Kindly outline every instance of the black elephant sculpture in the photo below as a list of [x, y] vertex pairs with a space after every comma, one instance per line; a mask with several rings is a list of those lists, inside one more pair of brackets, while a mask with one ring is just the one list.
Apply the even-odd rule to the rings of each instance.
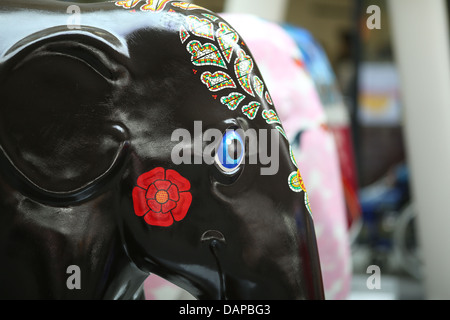
[[[268, 91], [248, 48], [235, 30], [216, 14], [193, 4], [178, 1], [136, 0], [84, 4], [56, 1], [0, 0], [0, 200], [0, 299], [142, 299], [142, 283], [150, 273], [154, 273], [185, 289], [198, 299], [324, 299], [313, 223], [305, 189]], [[247, 131], [255, 133], [259, 139], [256, 147]]]

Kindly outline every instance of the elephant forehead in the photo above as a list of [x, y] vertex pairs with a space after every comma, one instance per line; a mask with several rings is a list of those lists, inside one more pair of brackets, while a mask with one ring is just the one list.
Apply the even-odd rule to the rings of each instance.
[[[119, 105], [128, 105], [126, 114], [119, 110], [119, 117], [129, 127], [133, 137], [133, 143], [141, 156], [152, 158], [168, 159], [174, 146], [179, 141], [172, 141], [172, 135], [176, 130], [183, 129], [187, 131], [191, 139], [188, 143], [192, 148], [195, 139], [209, 129], [218, 129], [223, 132], [228, 127], [244, 124], [244, 129], [273, 130], [279, 133], [279, 140], [282, 146], [279, 156], [289, 160], [289, 142], [275, 108], [268, 88], [247, 45], [235, 29], [218, 15], [198, 7], [180, 6], [175, 2], [168, 2], [156, 13], [133, 12], [132, 8], [116, 4], [120, 9], [130, 13], [130, 17], [148, 14], [149, 19], [157, 18], [163, 31], [150, 28], [138, 29], [127, 39], [130, 53], [130, 73], [133, 80], [128, 89], [122, 89], [122, 97]], [[289, 162], [290, 172], [286, 175], [285, 180], [297, 170], [295, 162]], [[202, 122], [200, 132], [195, 130], [196, 122]]]

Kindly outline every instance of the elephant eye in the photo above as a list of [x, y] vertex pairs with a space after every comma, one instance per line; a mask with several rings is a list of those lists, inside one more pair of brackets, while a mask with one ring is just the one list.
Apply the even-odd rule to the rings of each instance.
[[233, 130], [227, 130], [223, 135], [223, 136], [215, 156], [215, 163], [221, 170], [224, 174], [231, 175], [237, 172], [244, 158], [245, 150], [244, 143], [242, 138], [237, 131]]

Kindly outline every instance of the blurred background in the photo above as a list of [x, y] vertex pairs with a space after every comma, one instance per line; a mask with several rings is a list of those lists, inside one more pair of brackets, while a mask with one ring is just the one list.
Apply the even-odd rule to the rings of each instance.
[[[255, 57], [265, 79], [266, 62], [258, 60], [258, 48], [252, 49], [252, 35], [245, 25], [253, 23], [248, 15], [282, 27], [292, 38], [300, 50], [300, 64], [313, 82], [325, 115], [326, 130], [332, 133], [339, 163], [342, 194], [345, 203], [346, 237], [350, 250], [348, 255], [343, 254], [339, 259], [349, 259], [350, 266], [343, 267], [350, 273], [348, 291], [342, 283], [330, 285], [326, 290], [327, 298], [346, 299], [450, 299], [450, 261], [448, 257], [450, 216], [449, 208], [450, 192], [448, 185], [450, 174], [450, 89], [448, 2], [443, 0], [275, 0], [192, 0], [191, 2], [221, 14], [244, 38]], [[325, 272], [334, 261], [328, 261], [325, 248], [321, 257]], [[270, 81], [266, 80], [270, 93], [275, 96], [277, 88], [271, 89]], [[297, 144], [300, 134], [289, 136]], [[264, 36], [264, 26], [257, 31]], [[303, 40], [296, 36], [303, 32]], [[311, 201], [313, 216], [315, 204]], [[334, 295], [340, 290], [344, 295]], [[297, 159], [301, 170], [301, 159]], [[275, 106], [279, 108], [274, 96]]]

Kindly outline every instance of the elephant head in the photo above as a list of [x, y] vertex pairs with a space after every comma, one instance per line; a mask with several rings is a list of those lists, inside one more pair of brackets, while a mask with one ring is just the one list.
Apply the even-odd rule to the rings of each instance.
[[[141, 285], [149, 273], [155, 273], [185, 289], [199, 299], [322, 299], [323, 292], [313, 224], [305, 189], [264, 81], [244, 41], [227, 22], [206, 9], [180, 1], [133, 0], [90, 4], [75, 4], [56, 1], [0, 0], [0, 22], [8, 31], [0, 36], [0, 297], [27, 298], [87, 298], [126, 299], [139, 297]], [[77, 287], [68, 286], [70, 268], [76, 266], [81, 280]], [[253, 149], [248, 132], [258, 133], [258, 147]], [[273, 153], [270, 163], [262, 160], [264, 146]]]

